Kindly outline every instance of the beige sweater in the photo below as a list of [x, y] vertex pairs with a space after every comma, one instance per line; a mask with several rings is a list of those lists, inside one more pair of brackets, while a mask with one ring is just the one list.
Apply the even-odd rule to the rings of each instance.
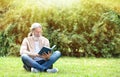
[[[20, 55], [25, 54], [27, 54], [31, 56], [32, 57], [31, 55], [34, 53], [35, 53], [35, 45], [34, 41], [35, 43], [35, 38], [32, 36], [31, 36], [24, 38], [24, 39], [21, 46], [20, 51]], [[41, 37], [40, 35], [39, 40], [40, 49], [44, 46], [50, 47], [49, 40], [46, 38], [42, 36]]]

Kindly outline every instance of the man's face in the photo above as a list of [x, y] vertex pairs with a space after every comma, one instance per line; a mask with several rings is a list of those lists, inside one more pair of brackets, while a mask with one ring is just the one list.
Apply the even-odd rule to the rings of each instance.
[[34, 36], [36, 37], [40, 37], [40, 36], [42, 33], [42, 28], [35, 28], [33, 31]]

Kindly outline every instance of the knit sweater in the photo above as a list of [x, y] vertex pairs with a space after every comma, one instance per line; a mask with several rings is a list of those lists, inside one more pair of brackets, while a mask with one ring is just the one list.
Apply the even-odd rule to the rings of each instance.
[[[34, 53], [35, 53], [35, 37], [31, 36], [24, 38], [22, 43], [21, 46], [20, 51], [20, 55], [25, 54], [27, 54], [31, 56], [32, 57], [31, 55]], [[44, 46], [50, 47], [49, 40], [46, 38], [42, 36], [40, 36], [38, 42], [39, 40], [40, 49]]]

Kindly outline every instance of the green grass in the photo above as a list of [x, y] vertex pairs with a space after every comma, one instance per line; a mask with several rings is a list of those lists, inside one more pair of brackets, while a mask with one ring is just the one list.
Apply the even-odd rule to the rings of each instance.
[[120, 77], [120, 59], [112, 58], [77, 58], [63, 57], [58, 60], [54, 65], [55, 68], [56, 66], [59, 70], [59, 72], [54, 74], [44, 73], [34, 73], [26, 72], [22, 67], [22, 63], [20, 58], [18, 57], [1, 57], [0, 60], [0, 77]]

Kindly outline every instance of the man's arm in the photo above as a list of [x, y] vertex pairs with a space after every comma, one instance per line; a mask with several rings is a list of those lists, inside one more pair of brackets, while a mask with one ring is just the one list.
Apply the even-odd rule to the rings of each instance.
[[46, 47], [50, 47], [50, 44], [48, 39], [45, 40], [45, 45]]
[[22, 43], [21, 46], [20, 51], [20, 55], [25, 54], [26, 54], [32, 57], [38, 57], [40, 56], [36, 53], [28, 51], [27, 47], [28, 47], [27, 43], [27, 39], [25, 38]]
[[[45, 58], [43, 59], [48, 60], [50, 58], [51, 54], [50, 51], [47, 55], [47, 53], [43, 53], [43, 54], [39, 56], [43, 58]], [[49, 47], [50, 47], [50, 44], [48, 39], [46, 39], [44, 43], [44, 46]]]

